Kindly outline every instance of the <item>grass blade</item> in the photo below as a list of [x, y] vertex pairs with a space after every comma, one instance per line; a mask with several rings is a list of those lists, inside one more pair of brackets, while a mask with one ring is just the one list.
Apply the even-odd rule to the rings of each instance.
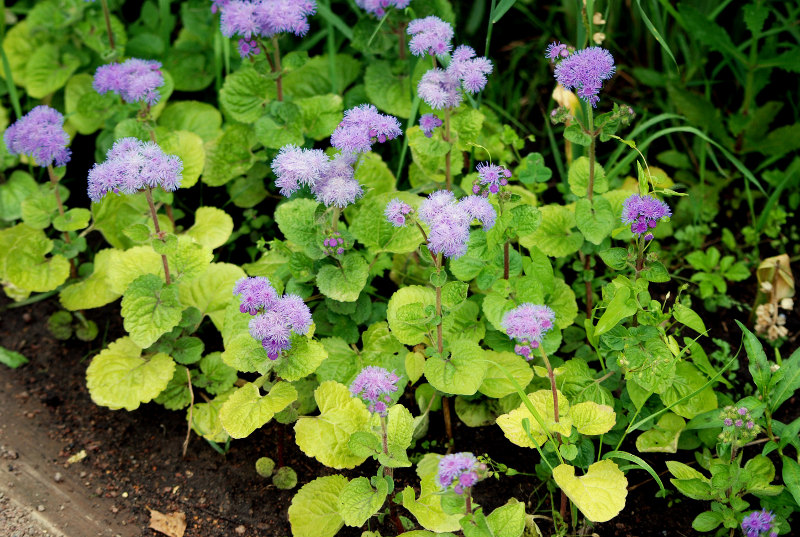
[[320, 16], [335, 27], [346, 37], [348, 41], [352, 41], [353, 37], [353, 31], [341, 18], [332, 12], [328, 6], [322, 3], [317, 3], [317, 10]]
[[625, 460], [634, 463], [633, 468], [640, 468], [648, 472], [654, 479], [658, 485], [662, 494], [665, 494], [665, 490], [662, 482], [659, 476], [651, 466], [645, 461], [639, 457], [630, 453], [623, 451], [612, 451], [605, 454], [602, 459], [616, 458]]
[[641, 0], [636, 0], [636, 4], [642, 18], [646, 26], [657, 42], [658, 42], [675, 64], [676, 70], [680, 71], [677, 61], [669, 46], [650, 20], [641, 5]]

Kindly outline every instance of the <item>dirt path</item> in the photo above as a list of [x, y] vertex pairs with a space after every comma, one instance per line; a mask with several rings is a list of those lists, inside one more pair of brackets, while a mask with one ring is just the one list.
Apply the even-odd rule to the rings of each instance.
[[3, 513], [0, 517], [0, 535], [11, 537], [23, 537], [47, 535], [59, 537], [136, 537], [141, 531], [114, 519], [115, 502], [97, 495], [86, 471], [81, 470], [82, 463], [67, 465], [62, 443], [48, 435], [48, 411], [39, 402], [29, 398], [25, 391], [14, 393], [15, 386], [2, 377], [8, 372], [0, 371], [0, 496], [0, 505]]

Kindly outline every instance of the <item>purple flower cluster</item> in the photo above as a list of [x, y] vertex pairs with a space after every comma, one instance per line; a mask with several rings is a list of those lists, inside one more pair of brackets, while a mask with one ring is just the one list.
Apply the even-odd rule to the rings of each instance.
[[261, 50], [256, 39], [249, 39], [241, 38], [238, 42], [238, 47], [237, 47], [241, 57], [244, 58], [252, 56], [256, 56], [260, 54]]
[[460, 89], [474, 94], [482, 90], [485, 86], [488, 80], [486, 75], [492, 72], [493, 67], [490, 61], [484, 57], [475, 57], [475, 51], [470, 47], [463, 45], [454, 50], [450, 63], [446, 69], [434, 68], [426, 72], [421, 78], [417, 88], [419, 97], [433, 109], [454, 108], [459, 106], [463, 98]]
[[[222, 33], [227, 37], [240, 36], [249, 42], [256, 37], [270, 38], [281, 33], [290, 32], [303, 37], [310, 28], [307, 17], [316, 13], [316, 2], [312, 0], [231, 0], [229, 1], [215, 1], [212, 10], [219, 9], [221, 13], [220, 25]], [[255, 53], [248, 49], [244, 49], [249, 53]], [[244, 50], [240, 45], [240, 53]]]
[[63, 128], [64, 118], [58, 111], [45, 105], [39, 105], [8, 127], [4, 134], [4, 141], [9, 153], [13, 155], [23, 154], [32, 157], [38, 166], [48, 166], [54, 163], [58, 166], [63, 166], [70, 160], [71, 151], [67, 146], [69, 142], [69, 136]]
[[778, 531], [774, 528], [773, 524], [775, 516], [772, 512], [763, 509], [760, 511], [753, 511], [742, 520], [741, 527], [747, 537], [777, 537]]
[[458, 494], [463, 494], [465, 490], [476, 484], [480, 479], [480, 474], [486, 470], [485, 465], [479, 462], [473, 454], [466, 452], [462, 452], [443, 456], [439, 461], [437, 477], [436, 478], [437, 482], [443, 489], [447, 489], [453, 486], [453, 490]]
[[554, 311], [547, 306], [528, 303], [523, 303], [505, 314], [502, 320], [502, 325], [509, 337], [517, 341], [514, 352], [528, 360], [534, 359], [532, 351], [539, 347], [545, 334], [554, 327], [555, 315]]
[[361, 153], [370, 151], [375, 140], [381, 143], [391, 140], [402, 134], [399, 121], [394, 116], [381, 114], [374, 105], [364, 104], [346, 111], [344, 117], [331, 136], [331, 145], [345, 153]]
[[626, 224], [631, 224], [631, 232], [639, 236], [644, 235], [644, 240], [652, 240], [653, 234], [648, 230], [655, 228], [661, 219], [671, 216], [671, 210], [667, 204], [651, 196], [642, 196], [637, 194], [633, 194], [624, 201], [621, 218], [622, 222]]
[[167, 191], [177, 190], [182, 180], [183, 163], [179, 157], [165, 154], [161, 148], [153, 142], [143, 142], [134, 137], [119, 139], [108, 152], [106, 160], [102, 164], [95, 163], [88, 176], [88, 195], [92, 201], [99, 202], [108, 192], [132, 194], [146, 188], [154, 188], [160, 186]]
[[93, 82], [94, 89], [101, 95], [111, 91], [121, 96], [126, 103], [145, 102], [151, 106], [156, 104], [160, 98], [159, 88], [164, 84], [164, 79], [160, 70], [161, 62], [131, 58], [122, 63], [112, 63], [100, 66], [96, 71]]
[[500, 190], [500, 188], [508, 184], [508, 180], [512, 174], [509, 170], [501, 166], [489, 163], [479, 163], [477, 166], [478, 175], [479, 175], [477, 182], [473, 185], [473, 193], [485, 196], [489, 194], [497, 194]]
[[454, 259], [462, 256], [466, 253], [469, 240], [470, 225], [474, 219], [478, 219], [486, 231], [492, 228], [496, 219], [496, 213], [494, 207], [484, 198], [480, 196], [469, 196], [457, 201], [451, 191], [442, 190], [433, 193], [423, 202], [418, 212], [421, 221], [427, 224], [431, 230], [428, 236], [428, 249], [434, 254], [442, 253], [446, 257]]
[[350, 387], [350, 392], [352, 396], [361, 398], [368, 406], [370, 412], [377, 413], [383, 416], [387, 414], [387, 403], [391, 402], [391, 394], [397, 391], [399, 378], [395, 373], [378, 366], [366, 366], [359, 374], [352, 383]]
[[272, 163], [272, 168], [277, 177], [276, 182], [281, 194], [288, 197], [304, 186], [308, 186], [318, 201], [328, 206], [343, 208], [353, 203], [363, 195], [363, 188], [355, 178], [353, 166], [357, 157], [351, 154], [339, 153], [331, 159], [320, 149], [305, 149], [292, 145], [282, 147]]
[[570, 54], [567, 45], [562, 44], [558, 42], [554, 42], [547, 46], [545, 56], [552, 62], [556, 62], [556, 60], [567, 58]]
[[396, 9], [405, 9], [409, 5], [411, 0], [356, 0], [357, 5], [369, 13], [377, 17], [383, 17], [386, 13], [386, 9], [393, 7]]
[[[615, 72], [614, 60], [609, 51], [600, 47], [591, 47], [577, 51], [563, 59], [564, 49], [559, 49], [564, 45], [557, 45], [558, 51], [556, 58], [563, 58], [557, 63], [554, 74], [557, 81], [567, 89], [574, 89], [579, 97], [595, 107], [599, 100], [598, 93], [602, 87], [603, 81], [611, 78]], [[548, 48], [549, 57], [556, 53], [555, 49]]]
[[431, 138], [434, 130], [439, 127], [443, 124], [442, 120], [435, 114], [425, 114], [420, 117], [419, 124], [421, 129], [427, 138]]
[[325, 255], [331, 256], [334, 255], [343, 255], [345, 252], [345, 240], [341, 237], [341, 233], [337, 232], [331, 232], [323, 241], [324, 250]]
[[312, 324], [311, 312], [300, 296], [290, 294], [279, 297], [267, 277], [244, 277], [237, 281], [233, 289], [233, 294], [240, 297], [240, 310], [253, 316], [249, 323], [250, 334], [261, 343], [271, 360], [276, 360], [282, 352], [291, 348], [291, 332], [302, 335], [307, 334]]
[[385, 209], [385, 215], [387, 220], [395, 227], [401, 227], [405, 225], [407, 216], [413, 212], [413, 208], [406, 203], [396, 198], [388, 203]]
[[412, 20], [407, 27], [407, 33], [412, 36], [409, 42], [409, 47], [412, 53], [417, 56], [422, 56], [426, 54], [435, 55], [440, 55], [449, 52], [452, 48], [451, 41], [454, 35], [453, 27], [450, 24], [435, 16], [429, 16], [424, 18]]

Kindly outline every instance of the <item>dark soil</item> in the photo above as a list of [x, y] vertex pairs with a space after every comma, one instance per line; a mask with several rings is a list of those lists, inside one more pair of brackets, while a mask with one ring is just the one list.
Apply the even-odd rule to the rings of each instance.
[[[24, 354], [31, 362], [18, 370], [0, 369], [3, 384], [40, 406], [41, 412], [32, 412], [17, 426], [33, 428], [61, 449], [52, 456], [65, 466], [65, 472], [80, 474], [87, 495], [96, 495], [114, 499], [111, 516], [131, 527], [139, 528], [141, 537], [158, 535], [148, 528], [149, 509], [185, 512], [188, 525], [187, 535], [195, 537], [225, 537], [237, 535], [264, 537], [290, 535], [287, 512], [294, 491], [281, 491], [254, 472], [254, 461], [261, 456], [277, 457], [277, 425], [268, 425], [250, 438], [231, 443], [230, 451], [224, 457], [193, 434], [186, 459], [180, 455], [186, 431], [186, 413], [168, 411], [156, 404], [147, 404], [135, 412], [113, 411], [92, 404], [83, 377], [91, 356], [99, 350], [101, 342], [56, 341], [46, 328], [46, 318], [59, 308], [55, 299], [7, 310], [8, 299], [0, 300], [0, 345]], [[667, 499], [656, 498], [657, 486], [644, 471], [629, 472], [629, 493], [625, 510], [611, 522], [600, 525], [592, 530], [602, 536], [692, 536], [691, 521], [705, 506], [671, 493]], [[513, 496], [527, 504], [527, 513], [551, 514], [546, 486], [534, 476], [516, 476], [484, 481], [475, 489], [475, 499], [488, 512]], [[455, 430], [457, 449], [489, 454], [492, 459], [531, 474], [538, 454], [516, 447], [505, 441], [494, 427], [472, 429], [458, 423]], [[285, 428], [285, 463], [296, 470], [301, 484], [334, 472], [302, 454], [293, 441], [292, 428]], [[123, 333], [117, 306], [86, 312], [88, 318], [95, 320], [109, 342]], [[660, 473], [666, 459], [690, 460], [691, 452], [680, 452], [675, 455], [647, 454], [643, 457]], [[397, 471], [398, 488], [415, 484], [417, 478], [411, 469]], [[434, 415], [428, 439], [443, 442], [441, 417]], [[66, 469], [66, 459], [84, 449], [89, 456]], [[387, 519], [379, 529], [384, 536], [397, 534]], [[344, 527], [340, 536], [360, 535], [360, 530]], [[549, 531], [547, 520], [538, 520], [545, 534]], [[373, 471], [366, 463], [358, 473]]]

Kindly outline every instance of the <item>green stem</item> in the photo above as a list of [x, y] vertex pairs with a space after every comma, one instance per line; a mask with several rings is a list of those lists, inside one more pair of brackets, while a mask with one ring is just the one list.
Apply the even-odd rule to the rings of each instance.
[[452, 190], [451, 163], [452, 146], [450, 142], [451, 131], [450, 130], [450, 108], [444, 108], [444, 116], [445, 130], [443, 138], [448, 144], [448, 151], [445, 156], [446, 190]]
[[587, 104], [587, 119], [589, 134], [591, 138], [591, 142], [589, 148], [589, 176], [587, 190], [587, 199], [591, 202], [593, 198], [595, 163], [595, 154], [596, 134], [594, 131], [594, 127], [593, 108], [591, 104]]
[[276, 81], [277, 91], [277, 101], [283, 101], [282, 76], [281, 67], [281, 63], [279, 45], [277, 36], [273, 36], [272, 40], [273, 44], [274, 52], [274, 56], [273, 71], [278, 74]]
[[334, 207], [331, 225], [333, 233], [338, 231], [338, 225], [341, 212], [341, 209], [338, 207]]
[[[559, 410], [557, 392], [557, 388], [555, 380], [554, 372], [546, 353], [542, 345], [539, 346], [541, 356], [545, 364], [550, 382], [554, 405], [554, 419], [555, 423], [559, 423]], [[561, 438], [559, 433], [557, 436], [560, 444]]]
[[[152, 188], [148, 186], [145, 190], [146, 198], [147, 199], [156, 234], [161, 239], [161, 232], [152, 195]], [[167, 285], [171, 285], [171, 281], [167, 258], [165, 254], [161, 254], [165, 275], [165, 280]]]

